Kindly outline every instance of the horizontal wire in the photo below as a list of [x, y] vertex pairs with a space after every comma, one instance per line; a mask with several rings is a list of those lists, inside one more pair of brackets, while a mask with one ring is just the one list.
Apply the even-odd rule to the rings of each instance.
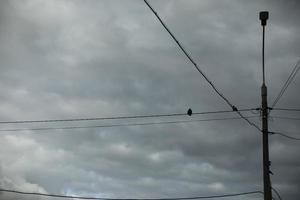
[[[101, 125], [81, 126], [75, 126], [55, 127], [51, 127], [31, 128], [27, 128], [7, 129], [0, 129], [0, 132], [8, 132], [27, 131], [38, 131], [55, 130], [59, 130], [78, 129], [99, 128], [108, 128], [117, 127], [136, 126], [156, 125], [168, 124], [187, 123], [193, 122], [210, 121], [214, 121], [231, 120], [240, 119], [240, 117], [229, 117], [227, 118], [213, 118], [207, 119], [187, 120], [167, 121], [160, 122], [156, 122], [136, 123], [116, 124], [105, 125]], [[257, 117], [259, 116], [249, 116], [246, 118], [252, 118]]]
[[294, 108], [273, 108], [270, 110], [274, 110], [285, 111], [289, 111], [296, 112], [300, 112], [300, 109]]
[[281, 119], [294, 120], [300, 120], [300, 118], [289, 117], [279, 116], [274, 116], [272, 115], [269, 117], [277, 119]]
[[219, 195], [205, 196], [181, 197], [177, 198], [107, 198], [95, 197], [75, 196], [63, 195], [51, 194], [32, 192], [24, 192], [15, 190], [1, 189], [0, 187], [0, 191], [3, 192], [15, 193], [17, 194], [28, 195], [43, 196], [59, 198], [72, 198], [81, 199], [100, 200], [186, 200], [201, 199], [220, 198], [231, 197], [236, 196], [240, 196], [254, 194], [263, 194], [263, 192], [259, 191], [255, 191], [236, 193]]
[[[32, 123], [47, 123], [62, 122], [66, 122], [85, 121], [92, 121], [109, 120], [128, 119], [148, 118], [164, 117], [183, 116], [187, 116], [187, 113], [173, 113], [171, 114], [159, 114], [145, 115], [125, 116], [105, 117], [99, 117], [83, 118], [79, 118], [59, 119], [55, 119], [35, 120], [25, 120], [5, 121], [0, 121], [0, 124], [13, 124]], [[217, 111], [197, 112], [191, 114], [193, 115], [199, 115], [212, 114], [231, 113], [236, 111], [228, 110], [219, 110], [221, 111]], [[238, 111], [247, 111], [256, 110], [253, 108], [249, 108], [251, 109], [242, 109]]]

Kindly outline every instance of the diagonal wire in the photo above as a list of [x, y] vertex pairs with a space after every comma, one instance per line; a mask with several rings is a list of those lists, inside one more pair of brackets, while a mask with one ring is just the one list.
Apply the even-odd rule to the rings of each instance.
[[21, 191], [4, 189], [0, 188], [0, 191], [3, 192], [13, 193], [25, 195], [44, 196], [50, 197], [61, 198], [81, 199], [98, 200], [189, 200], [202, 199], [221, 198], [237, 196], [241, 196], [253, 194], [263, 194], [263, 192], [259, 191], [255, 191], [236, 193], [219, 195], [205, 196], [181, 197], [177, 198], [109, 198], [93, 197], [75, 196], [63, 195], [51, 194], [32, 192], [23, 192]]
[[245, 120], [248, 124], [254, 127], [259, 131], [261, 132], [261, 130], [259, 126], [253, 122], [248, 119], [248, 117], [246, 117], [243, 115], [242, 114], [239, 110], [237, 111], [236, 111], [241, 118]]
[[293, 80], [300, 68], [300, 59], [299, 59], [293, 69], [291, 73], [285, 83], [281, 89], [279, 93], [275, 99], [271, 107], [274, 108], [280, 99], [281, 98], [288, 87]]
[[[0, 129], [0, 132], [9, 132], [28, 131], [37, 131], [56, 130], [63, 130], [80, 129], [99, 128], [109, 128], [118, 127], [137, 126], [146, 126], [153, 125], [172, 124], [184, 123], [199, 122], [210, 121], [214, 121], [231, 120], [240, 119], [240, 117], [228, 117], [226, 118], [215, 118], [205, 119], [185, 120], [169, 121], [155, 122], [135, 123], [130, 123], [102, 125], [79, 126], [74, 126], [54, 127], [47, 127], [27, 128], [7, 129]], [[247, 118], [254, 118], [259, 116], [247, 116]]]
[[272, 134], [276, 134], [287, 138], [293, 140], [300, 140], [300, 138], [295, 138], [297, 137], [290, 136], [284, 133], [278, 132], [272, 132], [274, 131], [268, 133]]
[[233, 107], [233, 106], [230, 102], [216, 87], [209, 79], [202, 70], [198, 67], [197, 63], [193, 60], [191, 56], [184, 48], [181, 44], [176, 38], [166, 25], [162, 20], [155, 10], [153, 8], [148, 2], [149, 1], [145, 0], [144, 1], [146, 4], [156, 16], [157, 18], [165, 29], [170, 35], [172, 37], [179, 47], [189, 60], [194, 66], [197, 70], [205, 79], [211, 86], [220, 97], [227, 102], [227, 104]]
[[281, 196], [278, 191], [274, 188], [272, 186], [272, 189], [275, 193], [279, 199], [280, 200], [282, 200]]
[[178, 46], [188, 59], [194, 66], [196, 69], [203, 77], [218, 95], [234, 110], [232, 111], [236, 111], [239, 116], [246, 121], [249, 125], [253, 126], [260, 131], [262, 130], [257, 125], [246, 118], [238, 111], [237, 107], [232, 104], [217, 88], [212, 82], [206, 75], [199, 67], [196, 62], [195, 62], [191, 56], [184, 48], [174, 35], [166, 25], [154, 9], [148, 2], [147, 0], [144, 0], [145, 3], [154, 14], [160, 22], [165, 29], [170, 35], [177, 44]]

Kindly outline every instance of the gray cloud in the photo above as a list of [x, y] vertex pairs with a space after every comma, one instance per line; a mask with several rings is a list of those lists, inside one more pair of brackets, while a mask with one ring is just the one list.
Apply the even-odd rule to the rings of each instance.
[[[195, 111], [224, 110], [229, 109], [187, 60], [142, 1], [133, 0], [124, 2], [118, 1], [82, 1], [78, 0], [50, 1], [33, 0], [29, 1], [1, 1], [0, 6], [0, 103], [0, 120], [40, 119], [147, 114], [185, 112], [190, 106]], [[89, 196], [142, 198], [205, 195], [229, 193], [262, 189], [262, 165], [261, 134], [241, 119], [194, 123], [96, 129], [64, 130], [36, 132], [1, 132], [0, 147], [0, 187], [25, 191]], [[178, 1], [150, 1], [171, 29], [204, 71], [230, 100], [239, 107], [260, 107], [261, 66], [261, 30], [258, 14], [260, 10], [270, 10], [266, 35], [267, 80], [270, 104], [279, 91], [299, 57], [299, 3], [295, 1], [215, 1]], [[279, 191], [284, 199], [298, 199], [300, 183], [299, 170], [300, 163], [296, 158], [300, 148], [297, 142], [274, 135], [270, 137], [270, 155], [272, 162], [272, 184]], [[145, 122], [149, 120], [117, 120], [119, 121], [23, 125], [1, 125], [1, 129], [47, 126], [71, 126], [139, 122]], [[296, 77], [279, 103], [279, 107], [299, 107], [299, 78]], [[270, 121], [270, 130], [285, 132], [297, 137], [300, 127], [296, 120], [283, 120], [275, 118]], [[296, 117], [300, 115], [273, 110], [272, 115]], [[1, 192], [0, 199], [15, 199], [24, 197]], [[240, 199], [261, 199], [261, 195], [249, 195]], [[237, 115], [228, 115], [209, 115], [209, 117], [232, 117]], [[175, 117], [171, 119], [182, 119], [187, 117]], [[258, 124], [262, 123], [257, 119], [253, 119]]]

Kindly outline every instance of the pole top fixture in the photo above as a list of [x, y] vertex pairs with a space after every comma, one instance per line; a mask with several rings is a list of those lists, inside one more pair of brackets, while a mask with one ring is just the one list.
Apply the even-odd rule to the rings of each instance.
[[264, 26], [268, 23], [267, 22], [269, 16], [269, 12], [267, 11], [261, 11], [259, 14], [259, 18], [261, 21], [261, 25]]

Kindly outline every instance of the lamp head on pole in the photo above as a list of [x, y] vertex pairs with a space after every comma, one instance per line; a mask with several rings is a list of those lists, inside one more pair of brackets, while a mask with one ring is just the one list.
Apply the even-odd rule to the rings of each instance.
[[259, 18], [261, 21], [261, 25], [264, 26], [268, 23], [267, 22], [269, 15], [268, 11], [261, 11], [259, 14]]

